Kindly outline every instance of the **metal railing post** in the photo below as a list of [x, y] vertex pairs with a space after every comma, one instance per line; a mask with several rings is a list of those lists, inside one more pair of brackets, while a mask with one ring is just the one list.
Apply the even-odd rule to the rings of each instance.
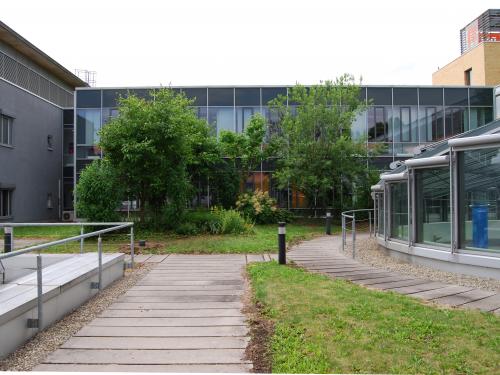
[[101, 290], [102, 290], [102, 239], [101, 235], [99, 235], [98, 240], [98, 289]]
[[[84, 238], [81, 238], [80, 241], [80, 254], [83, 254], [84, 250]], [[84, 228], [82, 224], [81, 227], [80, 234], [83, 235], [84, 233]]]
[[356, 236], [355, 232], [356, 228], [355, 227], [355, 215], [353, 212], [352, 221], [352, 252], [353, 260], [355, 257], [355, 242]]
[[131, 226], [130, 233], [130, 246], [131, 264], [131, 268], [134, 268], [134, 230], [133, 226]]
[[341, 214], [341, 218], [342, 232], [342, 251], [346, 250], [345, 249], [345, 218], [343, 214]]
[[369, 236], [371, 239], [372, 235], [372, 216], [371, 211], [368, 211], [369, 215]]
[[37, 310], [38, 320], [37, 324], [37, 328], [39, 332], [42, 330], [43, 324], [43, 291], [42, 268], [42, 258], [41, 254], [38, 254], [37, 257]]

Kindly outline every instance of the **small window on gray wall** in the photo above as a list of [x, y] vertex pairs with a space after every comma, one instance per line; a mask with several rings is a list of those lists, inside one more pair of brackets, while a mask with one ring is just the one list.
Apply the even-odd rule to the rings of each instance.
[[4, 189], [0, 189], [0, 217], [7, 217], [12, 216], [12, 190]]
[[47, 146], [48, 150], [52, 151], [53, 149], [53, 137], [50, 133], [48, 136], [47, 134]]
[[230, 88], [208, 88], [208, 106], [234, 106], [234, 89]]
[[7, 116], [1, 115], [0, 116], [0, 144], [5, 145], [12, 146], [13, 144], [13, 118]]

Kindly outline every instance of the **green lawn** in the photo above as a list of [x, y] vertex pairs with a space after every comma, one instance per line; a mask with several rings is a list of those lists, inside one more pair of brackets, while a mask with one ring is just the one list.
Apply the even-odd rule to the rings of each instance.
[[441, 309], [424, 304], [414, 299], [393, 293], [372, 291], [342, 280], [331, 280], [326, 277], [272, 262], [265, 264], [251, 264], [249, 270], [256, 301], [264, 305], [264, 314], [275, 323], [275, 331], [270, 343], [272, 362], [272, 371], [278, 373], [410, 373], [433, 374], [500, 374], [500, 316], [474, 311]]
[[[147, 240], [148, 248], [142, 249], [136, 245], [137, 252], [161, 254], [166, 253], [252, 253], [277, 252], [277, 225], [255, 225], [253, 233], [242, 235], [207, 235], [185, 236], [153, 232], [140, 232], [136, 234], [135, 240], [143, 239]], [[79, 228], [71, 227], [58, 227], [40, 228], [34, 227], [32, 228], [18, 228], [14, 229], [15, 238], [46, 238], [51, 240], [79, 234]], [[292, 243], [319, 235], [324, 234], [324, 228], [322, 224], [307, 223], [301, 224], [287, 224], [287, 242]], [[127, 250], [128, 239], [127, 235], [104, 235], [103, 240], [103, 250], [108, 251]], [[79, 241], [51, 248], [50, 252], [62, 252], [67, 253], [80, 251]], [[85, 251], [96, 251], [96, 239], [87, 239], [84, 247]]]

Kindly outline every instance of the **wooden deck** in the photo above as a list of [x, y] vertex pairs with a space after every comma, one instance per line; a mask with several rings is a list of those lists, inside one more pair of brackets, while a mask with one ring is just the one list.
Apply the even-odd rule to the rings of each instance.
[[126, 372], [233, 372], [250, 372], [253, 364], [244, 358], [248, 341], [248, 330], [242, 308], [242, 297], [244, 290], [243, 268], [249, 261], [264, 261], [272, 259], [267, 255], [145, 255], [136, 257], [136, 261], [156, 263], [151, 271], [98, 317], [45, 359], [44, 363], [35, 368], [36, 371], [103, 371]]
[[324, 274], [334, 278], [342, 278], [373, 289], [391, 291], [434, 302], [443, 305], [455, 307], [476, 309], [500, 314], [500, 293], [469, 287], [457, 286], [397, 273], [363, 264], [346, 256], [340, 252], [341, 242], [341, 236], [328, 236], [305, 242], [294, 247], [287, 256], [298, 265], [310, 271]]

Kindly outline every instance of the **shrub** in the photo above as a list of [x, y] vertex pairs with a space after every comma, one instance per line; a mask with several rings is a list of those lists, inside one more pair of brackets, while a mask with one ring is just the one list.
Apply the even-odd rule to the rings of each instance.
[[120, 213], [116, 210], [119, 208], [121, 200], [126, 196], [123, 185], [119, 180], [115, 169], [105, 160], [95, 160], [83, 170], [75, 190], [76, 194], [76, 209], [78, 216], [88, 219], [89, 221], [104, 222], [118, 221], [120, 218]]
[[196, 234], [194, 233], [179, 233], [179, 229], [183, 231], [187, 231], [186, 223], [190, 225], [190, 231], [194, 227], [198, 233], [221, 234], [238, 234], [247, 233], [251, 231], [253, 227], [238, 211], [232, 210], [227, 210], [216, 207], [209, 211], [207, 210], [201, 211], [203, 210], [192, 211], [186, 214], [183, 223], [176, 230], [177, 233], [182, 234]]
[[280, 221], [290, 222], [293, 216], [288, 211], [278, 208], [275, 199], [271, 198], [267, 192], [263, 192], [257, 189], [253, 194], [247, 193], [240, 195], [236, 204], [236, 209], [246, 218], [258, 224], [267, 224], [276, 223]]
[[196, 225], [192, 223], [188, 222], [184, 222], [186, 223], [179, 224], [176, 229], [175, 232], [180, 235], [195, 235], [199, 233], [199, 231]]

